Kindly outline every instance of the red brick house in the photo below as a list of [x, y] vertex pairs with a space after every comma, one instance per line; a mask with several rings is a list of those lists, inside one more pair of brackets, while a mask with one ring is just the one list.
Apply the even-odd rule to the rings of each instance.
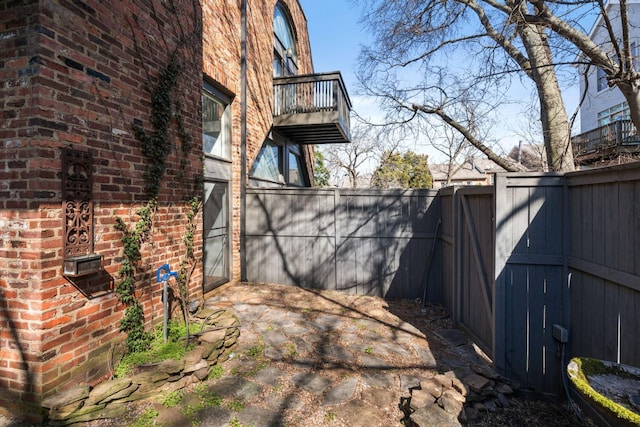
[[[312, 185], [312, 152], [310, 144], [349, 141], [349, 101], [339, 73], [314, 74], [305, 17], [297, 0], [270, 0], [227, 2], [181, 0], [165, 1], [0, 1], [0, 105], [2, 109], [0, 175], [0, 413], [34, 413], [43, 397], [83, 381], [92, 385], [111, 374], [113, 353], [126, 335], [118, 328], [125, 308], [115, 293], [123, 260], [123, 232], [116, 229], [118, 217], [129, 231], [140, 221], [139, 211], [156, 196], [149, 232], [143, 237], [135, 273], [135, 294], [143, 309], [147, 328], [162, 320], [162, 284], [156, 281], [156, 268], [167, 262], [175, 271], [186, 258], [185, 230], [194, 226], [194, 267], [188, 285], [189, 298], [197, 301], [218, 285], [243, 279], [243, 195], [246, 185]], [[194, 221], [189, 222], [190, 201], [195, 195], [204, 202]]]

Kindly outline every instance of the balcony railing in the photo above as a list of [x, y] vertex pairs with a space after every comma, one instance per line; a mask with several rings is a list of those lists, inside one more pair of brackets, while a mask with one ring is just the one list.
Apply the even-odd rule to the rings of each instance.
[[640, 138], [631, 120], [618, 120], [616, 121], [589, 131], [576, 136], [572, 137], [572, 146], [575, 159], [577, 163], [588, 163], [590, 159], [601, 158], [607, 158], [623, 151], [627, 152], [636, 150], [640, 145]]
[[306, 144], [341, 143], [350, 142], [350, 119], [351, 103], [340, 72], [274, 78], [274, 127], [299, 143]]

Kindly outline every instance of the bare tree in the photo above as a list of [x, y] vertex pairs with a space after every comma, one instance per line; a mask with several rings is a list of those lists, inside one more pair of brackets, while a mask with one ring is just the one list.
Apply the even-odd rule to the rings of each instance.
[[436, 126], [435, 136], [431, 139], [431, 145], [444, 156], [447, 162], [437, 167], [446, 175], [445, 185], [451, 185], [451, 179], [462, 167], [467, 159], [473, 156], [478, 150], [451, 127], [447, 125]]
[[[514, 16], [515, 22], [533, 25], [550, 30], [581, 56], [581, 62], [586, 72], [593, 67], [597, 67], [605, 73], [609, 86], [616, 86], [621, 92], [629, 105], [630, 115], [636, 129], [640, 129], [640, 78], [634, 53], [634, 38], [638, 35], [633, 30], [637, 24], [633, 25], [630, 21], [630, 4], [634, 3], [627, 0], [570, 1], [556, 0], [549, 1], [529, 0], [531, 8], [519, 16]], [[568, 16], [582, 16], [596, 11], [600, 16], [599, 24], [602, 30], [600, 40], [592, 40], [590, 34], [575, 21], [567, 19]]]
[[339, 179], [344, 176], [348, 177], [349, 186], [356, 189], [365, 179], [367, 174], [379, 163], [379, 159], [385, 149], [393, 147], [398, 144], [393, 144], [373, 127], [361, 122], [356, 122], [351, 130], [352, 142], [348, 144], [330, 144], [319, 148], [325, 158], [326, 165], [334, 179]]
[[[537, 93], [540, 107], [540, 120], [549, 163], [552, 170], [573, 170], [569, 122], [565, 109], [556, 72], [558, 62], [553, 55], [568, 56], [566, 40], [559, 38], [550, 38], [548, 28], [531, 18], [542, 10], [540, 4], [509, 0], [455, 0], [448, 2], [432, 0], [417, 2], [406, 0], [376, 0], [367, 2], [367, 11], [363, 20], [374, 36], [374, 44], [363, 51], [361, 82], [367, 92], [384, 98], [386, 106], [407, 122], [422, 114], [436, 116], [452, 127], [489, 158], [507, 170], [517, 170], [518, 166], [496, 154], [482, 140], [465, 119], [464, 104], [484, 105], [477, 118], [488, 116], [504, 101], [512, 80], [518, 77], [531, 82]], [[407, 69], [411, 74], [407, 79]]]

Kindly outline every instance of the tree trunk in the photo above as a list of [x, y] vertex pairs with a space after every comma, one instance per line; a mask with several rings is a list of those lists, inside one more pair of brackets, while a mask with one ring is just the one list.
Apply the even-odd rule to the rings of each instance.
[[520, 34], [528, 54], [531, 65], [531, 77], [535, 83], [540, 103], [540, 118], [542, 123], [544, 143], [547, 150], [547, 159], [550, 171], [571, 171], [575, 169], [571, 142], [569, 122], [554, 68], [552, 55], [545, 32], [545, 28], [524, 23], [520, 25]]
[[627, 82], [622, 82], [617, 84], [617, 86], [620, 90], [625, 98], [629, 107], [631, 121], [632, 121], [634, 125], [637, 133], [640, 129], [640, 86], [635, 82], [631, 83]]

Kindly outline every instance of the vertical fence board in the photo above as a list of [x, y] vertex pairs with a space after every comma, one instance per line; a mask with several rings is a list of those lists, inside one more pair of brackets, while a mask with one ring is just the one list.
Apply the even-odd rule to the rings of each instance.
[[[627, 197], [633, 198], [633, 212], [632, 217], [634, 220], [634, 224], [631, 229], [633, 234], [630, 235], [634, 238], [631, 240], [625, 240], [627, 247], [624, 249], [629, 251], [634, 259], [638, 259], [640, 256], [640, 178], [634, 182], [632, 195], [628, 193]], [[636, 275], [640, 275], [640, 262], [635, 262], [633, 271], [627, 271]]]
[[621, 328], [620, 339], [621, 343], [620, 354], [620, 362], [626, 364], [636, 364], [636, 355], [640, 348], [639, 340], [636, 338], [640, 329], [640, 316], [637, 315], [637, 312], [640, 308], [637, 304], [638, 298], [638, 294], [629, 288], [621, 287], [619, 295], [620, 303], [619, 307]]
[[606, 282], [603, 282], [604, 293], [602, 303], [604, 313], [603, 320], [603, 330], [609, 332], [604, 334], [603, 345], [603, 350], [604, 358], [611, 361], [619, 362], [619, 348], [618, 344], [619, 330], [618, 326], [620, 313], [619, 308], [620, 303], [618, 293], [619, 287]]
[[634, 209], [634, 205], [637, 201], [638, 194], [636, 194], [634, 190], [637, 184], [633, 182], [624, 182], [619, 185], [619, 194], [616, 212], [612, 216], [617, 225], [618, 230], [615, 243], [617, 244], [618, 264], [618, 268], [623, 271], [630, 273], [634, 273], [635, 258], [633, 257], [634, 251], [629, 249], [629, 242], [634, 242], [636, 238], [638, 231], [634, 226], [634, 212], [640, 212], [638, 209]]
[[604, 204], [604, 233], [606, 237], [604, 248], [604, 264], [618, 270], [619, 266], [619, 244], [620, 240], [618, 232], [619, 221], [617, 213], [620, 206], [618, 194], [619, 192], [619, 185], [616, 183], [611, 183], [606, 185], [605, 189], [606, 193], [606, 198]]
[[509, 320], [505, 326], [506, 331], [505, 336], [505, 358], [506, 358], [504, 370], [509, 374], [518, 373], [518, 377], [528, 385], [528, 380], [527, 376], [528, 370], [528, 327], [529, 323], [527, 270], [526, 266], [518, 265], [509, 265], [506, 272], [507, 274], [508, 286], [506, 290], [506, 301], [510, 316], [504, 316]]
[[528, 284], [527, 308], [529, 318], [528, 323], [528, 335], [527, 339], [528, 353], [528, 383], [537, 390], [545, 390], [545, 372], [546, 367], [545, 334], [546, 330], [545, 317], [546, 299], [545, 301], [546, 268], [541, 268], [537, 266], [527, 266]]

